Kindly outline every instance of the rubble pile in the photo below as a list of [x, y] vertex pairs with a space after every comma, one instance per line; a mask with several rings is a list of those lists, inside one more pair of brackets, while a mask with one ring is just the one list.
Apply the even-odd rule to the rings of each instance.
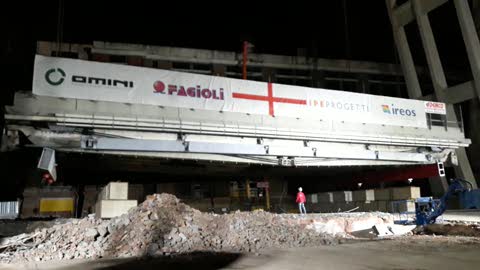
[[156, 194], [148, 197], [146, 201], [122, 216], [107, 220], [96, 219], [92, 216], [81, 219], [73, 219], [68, 222], [48, 228], [38, 229], [32, 233], [19, 236], [20, 241], [0, 244], [0, 262], [40, 261], [85, 258], [118, 257], [167, 255], [197, 251], [254, 252], [267, 247], [287, 247], [330, 244], [334, 244], [338, 241], [335, 236], [319, 232], [309, 227], [306, 222], [299, 222], [299, 215], [284, 215], [274, 214], [262, 211], [246, 212], [236, 212], [231, 214], [219, 215], [200, 212], [179, 201], [175, 196], [167, 194]]

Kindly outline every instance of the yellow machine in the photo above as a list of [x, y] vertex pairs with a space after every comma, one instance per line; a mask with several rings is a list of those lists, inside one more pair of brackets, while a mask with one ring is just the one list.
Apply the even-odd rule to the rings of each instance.
[[265, 210], [270, 210], [270, 200], [269, 185], [268, 181], [253, 181], [248, 179], [243, 182], [232, 181], [230, 187], [230, 196], [232, 200], [232, 205], [236, 205], [240, 210], [256, 210], [260, 209]]

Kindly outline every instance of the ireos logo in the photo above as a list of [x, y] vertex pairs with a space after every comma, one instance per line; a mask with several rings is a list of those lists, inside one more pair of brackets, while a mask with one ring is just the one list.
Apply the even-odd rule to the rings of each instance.
[[413, 109], [409, 109], [397, 108], [392, 104], [390, 105], [381, 105], [384, 113], [394, 115], [398, 115], [405, 116], [416, 117], [416, 111]]
[[60, 68], [51, 68], [53, 69], [49, 69], [45, 74], [45, 79], [50, 85], [57, 86], [63, 83], [64, 80], [66, 76], [66, 73]]

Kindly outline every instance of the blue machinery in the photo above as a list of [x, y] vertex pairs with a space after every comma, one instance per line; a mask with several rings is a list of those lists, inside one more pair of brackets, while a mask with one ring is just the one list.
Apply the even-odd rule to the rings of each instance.
[[453, 179], [445, 195], [438, 199], [434, 199], [431, 197], [423, 197], [416, 199], [415, 207], [416, 225], [426, 225], [435, 223], [436, 219], [444, 213], [447, 207], [447, 203], [453, 195], [459, 195], [460, 200], [463, 208], [471, 209], [473, 208], [480, 209], [479, 201], [480, 199], [480, 190], [472, 190], [470, 182], [460, 179]]

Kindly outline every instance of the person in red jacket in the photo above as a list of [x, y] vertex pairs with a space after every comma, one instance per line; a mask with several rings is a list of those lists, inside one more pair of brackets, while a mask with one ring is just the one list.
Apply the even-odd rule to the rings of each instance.
[[297, 194], [296, 201], [297, 205], [298, 203], [300, 214], [306, 214], [306, 210], [305, 205], [306, 199], [305, 195], [302, 191], [302, 187], [299, 187], [298, 190], [299, 192]]

